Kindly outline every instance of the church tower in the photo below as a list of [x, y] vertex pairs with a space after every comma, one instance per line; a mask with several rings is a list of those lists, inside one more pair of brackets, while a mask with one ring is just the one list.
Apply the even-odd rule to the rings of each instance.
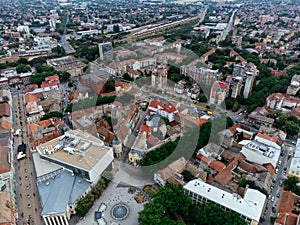
[[120, 158], [123, 152], [122, 143], [118, 138], [116, 134], [112, 142], [113, 150], [116, 157], [116, 158]]

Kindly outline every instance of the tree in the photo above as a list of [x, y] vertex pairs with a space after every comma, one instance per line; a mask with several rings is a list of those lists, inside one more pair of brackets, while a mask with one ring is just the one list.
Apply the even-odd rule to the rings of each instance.
[[69, 80], [70, 76], [71, 76], [70, 73], [69, 73], [65, 71], [64, 71], [60, 73], [59, 74], [60, 81], [61, 81], [65, 82]]
[[208, 100], [205, 94], [204, 93], [200, 93], [198, 98], [199, 102], [207, 102]]
[[102, 192], [107, 186], [109, 182], [109, 181], [102, 177], [91, 189], [85, 196], [80, 198], [77, 202], [76, 209], [76, 214], [80, 215], [81, 217], [85, 216], [88, 212], [90, 208], [92, 208], [94, 201], [100, 197]]
[[189, 172], [190, 171], [184, 170], [181, 174], [183, 175], [184, 179], [184, 181], [188, 182], [196, 178]]
[[63, 114], [62, 113], [57, 111], [52, 111], [54, 112], [50, 112], [43, 115], [40, 119], [40, 121], [49, 119], [55, 117], [62, 118], [63, 116]]
[[31, 71], [31, 70], [30, 66], [24, 64], [20, 64], [18, 65], [17, 65], [16, 69], [17, 73], [25, 73]]
[[108, 93], [114, 91], [115, 91], [115, 80], [113, 78], [109, 78], [106, 83], [105, 85], [106, 89], [107, 94]]
[[120, 29], [119, 24], [118, 26], [117, 24], [113, 26], [113, 31], [116, 33], [120, 32]]
[[300, 128], [298, 124], [292, 123], [287, 123], [286, 126], [286, 130], [288, 134], [293, 136], [298, 134], [300, 132]]
[[130, 77], [128, 73], [124, 73], [123, 77], [122, 77], [124, 80], [133, 81], [134, 79]]
[[167, 186], [160, 187], [158, 193], [154, 195], [152, 202], [147, 204], [144, 209], [139, 214], [139, 223], [142, 225], [157, 225], [155, 224], [164, 225], [169, 224], [173, 225], [177, 225], [181, 224], [180, 222], [175, 220], [175, 215], [183, 216], [184, 215], [188, 215], [193, 205], [192, 200], [188, 196], [184, 194], [182, 186], [178, 185], [170, 184], [165, 185]]
[[193, 205], [192, 199], [183, 192], [183, 189], [180, 185], [168, 184], [165, 186], [159, 188], [158, 193], [154, 195], [152, 202], [147, 204], [143, 210], [139, 212], [139, 223], [142, 225], [157, 225], [155, 224], [164, 225], [187, 224], [210, 225], [247, 225], [246, 221], [239, 216], [239, 214], [233, 211], [227, 211], [223, 210], [220, 206], [213, 203], [199, 203], [196, 208]]
[[26, 58], [20, 57], [17, 62], [19, 64], [29, 65], [28, 64], [28, 60]]
[[291, 191], [298, 195], [300, 194], [300, 188], [296, 185], [299, 183], [299, 179], [297, 177], [293, 176], [288, 176], [288, 177], [284, 182], [284, 189], [290, 191]]
[[233, 113], [234, 112], [237, 112], [238, 111], [240, 107], [238, 102], [235, 102], [232, 108]]
[[59, 57], [67, 55], [66, 54], [66, 53], [63, 47], [62, 47], [58, 45], [57, 47], [52, 48], [52, 53]]

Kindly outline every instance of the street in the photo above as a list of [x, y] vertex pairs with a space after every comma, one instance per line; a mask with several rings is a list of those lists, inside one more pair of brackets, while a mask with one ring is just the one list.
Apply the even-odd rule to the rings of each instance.
[[[18, 211], [18, 224], [23, 225], [39, 225], [44, 224], [40, 217], [41, 211], [41, 207], [37, 188], [36, 183], [35, 173], [33, 164], [31, 154], [28, 136], [27, 126], [25, 113], [24, 98], [23, 94], [20, 92], [13, 92], [13, 109], [14, 130], [23, 129], [20, 135], [14, 137], [13, 141], [14, 145], [14, 155], [15, 177], [16, 195]], [[26, 157], [17, 161], [16, 157], [18, 150], [18, 146], [23, 143], [26, 144]]]
[[[293, 150], [294, 146], [289, 145], [285, 142], [282, 148], [284, 151], [284, 156], [280, 156], [279, 161], [281, 161], [280, 166], [278, 162], [277, 166], [279, 172], [274, 174], [273, 178], [275, 182], [274, 181], [274, 186], [273, 190], [271, 190], [269, 198], [267, 201], [265, 211], [262, 217], [265, 220], [261, 223], [264, 225], [270, 225], [271, 223], [270, 218], [272, 217], [276, 217], [277, 215], [277, 210], [279, 206], [281, 195], [283, 188], [283, 184], [281, 187], [279, 184], [284, 181], [287, 177], [284, 173], [284, 169], [285, 167], [288, 172], [291, 161], [292, 160], [287, 158], [289, 153], [295, 151]], [[275, 207], [276, 211], [272, 212], [272, 207]], [[272, 197], [274, 197], [274, 201], [271, 201]], [[277, 196], [278, 194], [279, 192], [279, 197]]]

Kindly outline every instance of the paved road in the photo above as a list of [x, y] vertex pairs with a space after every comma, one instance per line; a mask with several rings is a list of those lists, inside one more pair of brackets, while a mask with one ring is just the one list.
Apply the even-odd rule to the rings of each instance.
[[[281, 161], [280, 165], [278, 164], [277, 163], [278, 173], [274, 175], [274, 179], [275, 181], [273, 190], [271, 190], [270, 194], [270, 200], [273, 196], [274, 197], [274, 201], [269, 200], [269, 199], [267, 200], [266, 209], [263, 216], [264, 220], [264, 222], [260, 224], [265, 225], [270, 225], [271, 223], [270, 218], [272, 217], [276, 217], [281, 197], [282, 189], [283, 191], [283, 186], [279, 185], [281, 181], [283, 182], [287, 177], [284, 173], [284, 169], [285, 167], [288, 172], [290, 166], [291, 160], [291, 158], [288, 159], [288, 155], [289, 153], [294, 151], [294, 146], [292, 146], [285, 142], [282, 148], [284, 151], [284, 157], [280, 156], [279, 161]], [[273, 213], [272, 210], [273, 206], [275, 210]], [[279, 198], [277, 195], [278, 193], [280, 196]]]
[[68, 11], [66, 19], [65, 27], [64, 28], [64, 32], [62, 36], [61, 34], [61, 40], [59, 42], [66, 52], [68, 54], [74, 53], [76, 51], [73, 48], [66, 39], [66, 28], [67, 30], [66, 25], [68, 24], [69, 20], [69, 11]]
[[124, 163], [128, 163], [128, 154], [131, 149], [131, 148], [135, 141], [138, 133], [135, 131], [139, 130], [139, 129], [141, 125], [144, 121], [146, 116], [146, 113], [144, 111], [140, 110], [140, 117], [133, 130], [133, 132], [129, 137], [127, 142], [124, 147], [123, 145], [124, 152], [121, 158], [121, 161]]
[[218, 42], [220, 41], [224, 41], [231, 30], [233, 22], [234, 16], [237, 10], [235, 9], [232, 14], [228, 23], [225, 29], [222, 33], [220, 38]]
[[[22, 129], [22, 133], [19, 137], [14, 136], [14, 155], [15, 176], [16, 194], [18, 210], [18, 224], [21, 225], [29, 224], [32, 225], [42, 225], [43, 223], [40, 216], [41, 212], [41, 207], [38, 193], [36, 183], [35, 173], [31, 159], [32, 160], [29, 143], [28, 136], [25, 112], [24, 100], [24, 96], [20, 93], [15, 91], [13, 97], [13, 105], [14, 129]], [[27, 146], [26, 153], [27, 157], [18, 161], [16, 160], [17, 149], [18, 145], [24, 142]]]

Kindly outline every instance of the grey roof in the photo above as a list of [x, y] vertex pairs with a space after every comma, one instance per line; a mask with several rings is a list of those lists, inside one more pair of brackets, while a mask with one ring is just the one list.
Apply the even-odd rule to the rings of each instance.
[[150, 114], [149, 120], [152, 121], [153, 125], [153, 127], [158, 127], [159, 122], [160, 118], [161, 117], [157, 114], [152, 114], [151, 116]]
[[113, 145], [117, 145], [121, 143], [121, 142], [118, 138], [116, 134], [115, 134], [114, 138], [112, 142]]
[[89, 187], [91, 184], [92, 183], [88, 182], [80, 177], [76, 176], [75, 177], [75, 178], [72, 191], [70, 195], [69, 202], [69, 204], [73, 204], [83, 193], [89, 189]]
[[36, 152], [32, 154], [34, 162], [34, 164], [37, 176], [38, 177], [48, 174], [54, 171], [58, 170], [62, 168], [62, 166], [60, 166], [54, 163], [51, 163], [48, 161], [41, 159], [39, 154], [40, 153]]
[[64, 170], [52, 180], [45, 181], [38, 185], [38, 188], [42, 203], [43, 206], [42, 215], [61, 214], [65, 213], [69, 203], [74, 203], [89, 187], [91, 183], [79, 177], [74, 175], [70, 171]]

